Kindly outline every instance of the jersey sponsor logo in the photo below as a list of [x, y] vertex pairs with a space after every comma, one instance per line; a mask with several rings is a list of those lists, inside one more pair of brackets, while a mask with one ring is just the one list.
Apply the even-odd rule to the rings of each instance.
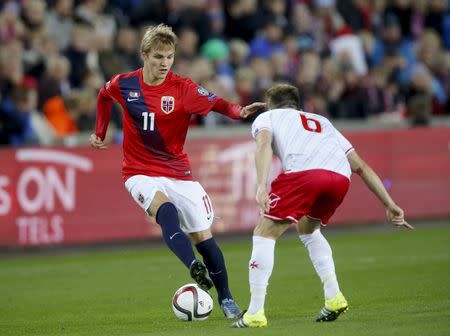
[[144, 196], [143, 196], [140, 192], [138, 196], [138, 201], [142, 204], [144, 204], [145, 200]]
[[175, 105], [175, 100], [173, 96], [162, 96], [161, 99], [161, 109], [164, 113], [168, 114], [172, 112], [173, 112]]
[[200, 95], [205, 96], [209, 96], [209, 92], [204, 88], [202, 87], [198, 87], [198, 90], [197, 90]]
[[106, 82], [105, 87], [106, 91], [107, 89], [108, 91], [111, 84], [111, 81], [107, 81], [109, 82]]

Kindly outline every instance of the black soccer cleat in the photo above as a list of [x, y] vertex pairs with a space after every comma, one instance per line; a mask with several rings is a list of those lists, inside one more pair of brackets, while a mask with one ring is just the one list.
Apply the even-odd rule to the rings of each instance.
[[316, 318], [316, 322], [328, 322], [336, 320], [341, 314], [347, 311], [349, 306], [347, 301], [341, 292], [340, 292], [335, 295], [337, 296], [325, 301], [325, 305]]
[[348, 307], [342, 308], [336, 311], [331, 311], [324, 307], [316, 318], [316, 322], [330, 322], [336, 320], [340, 315], [348, 310]]
[[212, 286], [213, 288], [213, 283], [211, 279], [210, 279], [208, 275], [208, 271], [204, 263], [199, 260], [196, 260], [191, 264], [190, 269], [190, 274], [191, 276], [203, 290], [208, 291]]

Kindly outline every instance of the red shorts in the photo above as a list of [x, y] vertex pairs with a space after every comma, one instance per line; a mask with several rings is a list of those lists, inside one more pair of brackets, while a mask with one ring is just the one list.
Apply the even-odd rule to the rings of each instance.
[[274, 220], [290, 220], [295, 223], [305, 215], [315, 219], [321, 220], [322, 224], [327, 224], [330, 218], [341, 203], [348, 190], [350, 183], [348, 178], [340, 174], [331, 171], [319, 169], [290, 173], [282, 173], [272, 182], [269, 194], [271, 203], [269, 212], [264, 214], [265, 217]]

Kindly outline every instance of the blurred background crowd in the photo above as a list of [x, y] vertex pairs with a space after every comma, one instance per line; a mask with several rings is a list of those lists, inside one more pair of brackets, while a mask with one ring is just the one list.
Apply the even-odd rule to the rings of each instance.
[[[149, 25], [163, 22], [173, 27], [179, 38], [174, 70], [182, 75], [187, 76], [218, 95], [243, 105], [264, 99], [265, 89], [275, 81], [289, 82], [299, 87], [303, 109], [337, 120], [359, 119], [364, 121], [383, 120], [388, 123], [407, 118], [412, 125], [427, 125], [432, 116], [450, 115], [450, 1], [445, 0], [171, 0], [13, 0], [0, 2], [0, 146], [65, 143], [70, 145], [73, 136], [94, 130], [96, 95], [101, 86], [115, 74], [134, 70], [141, 66], [139, 47], [142, 34]], [[201, 127], [211, 127], [232, 122], [215, 113], [204, 117], [194, 117], [192, 123]], [[116, 143], [121, 141], [121, 110], [115, 105], [109, 135]]]

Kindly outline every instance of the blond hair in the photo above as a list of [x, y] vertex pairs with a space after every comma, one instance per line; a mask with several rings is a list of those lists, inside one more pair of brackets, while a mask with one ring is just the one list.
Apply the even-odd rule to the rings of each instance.
[[149, 53], [152, 49], [162, 47], [171, 47], [176, 50], [178, 39], [175, 33], [173, 32], [171, 27], [164, 24], [160, 24], [158, 25], [149, 27], [144, 34], [141, 43], [140, 49], [142, 53]]

